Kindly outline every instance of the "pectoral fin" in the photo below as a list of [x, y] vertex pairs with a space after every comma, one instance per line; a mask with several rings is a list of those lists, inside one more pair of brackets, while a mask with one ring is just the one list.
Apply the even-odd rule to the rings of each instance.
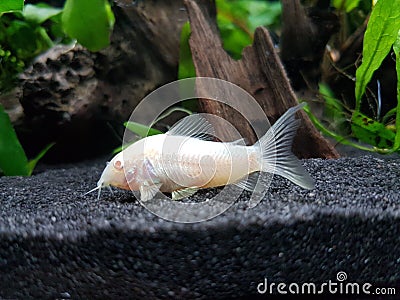
[[198, 191], [198, 188], [186, 188], [182, 189], [175, 191], [172, 192], [172, 200], [178, 200], [189, 197], [194, 194]]
[[143, 202], [145, 202], [151, 200], [156, 194], [159, 191], [162, 184], [161, 183], [149, 185], [145, 184], [148, 182], [145, 182], [144, 184], [140, 186], [141, 200]]
[[149, 159], [147, 158], [146, 157], [143, 161], [143, 174], [141, 175], [143, 179], [149, 179], [155, 184], [160, 182], [155, 169], [153, 165]]

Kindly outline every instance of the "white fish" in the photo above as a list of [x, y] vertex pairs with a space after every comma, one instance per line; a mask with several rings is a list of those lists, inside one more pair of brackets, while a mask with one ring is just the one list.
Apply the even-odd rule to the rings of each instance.
[[241, 140], [229, 143], [211, 141], [207, 139], [212, 132], [212, 127], [205, 118], [198, 115], [191, 115], [178, 122], [166, 133], [147, 137], [136, 142], [118, 154], [108, 163], [99, 180], [96, 188], [87, 193], [97, 190], [100, 192], [103, 187], [112, 186], [127, 190], [140, 191], [142, 201], [147, 201], [153, 198], [158, 191], [172, 193], [172, 199], [176, 200], [192, 195], [199, 189], [233, 184], [251, 191], [255, 188], [254, 180], [249, 180], [248, 175], [255, 172], [264, 172], [273, 173], [284, 177], [303, 188], [310, 189], [314, 188], [314, 181], [305, 170], [298, 159], [291, 152], [292, 141], [301, 122], [295, 118], [295, 113], [306, 104], [303, 103], [289, 109], [268, 131], [258, 142], [251, 146], [240, 145]]

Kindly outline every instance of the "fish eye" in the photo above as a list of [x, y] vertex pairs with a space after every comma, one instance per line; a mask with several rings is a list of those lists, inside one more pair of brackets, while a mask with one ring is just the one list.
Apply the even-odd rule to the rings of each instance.
[[116, 160], [114, 163], [114, 168], [118, 169], [116, 170], [121, 170], [123, 168], [123, 164], [120, 160]]

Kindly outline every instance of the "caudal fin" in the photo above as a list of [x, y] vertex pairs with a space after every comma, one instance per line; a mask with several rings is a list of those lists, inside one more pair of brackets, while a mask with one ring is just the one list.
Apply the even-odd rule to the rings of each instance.
[[276, 122], [268, 131], [254, 146], [257, 147], [261, 147], [262, 156], [261, 159], [261, 171], [277, 174], [306, 189], [313, 189], [315, 185], [314, 181], [303, 167], [300, 161], [293, 154], [291, 150], [293, 139], [301, 121], [295, 118], [295, 113], [307, 104], [303, 103], [291, 108], [283, 115]]

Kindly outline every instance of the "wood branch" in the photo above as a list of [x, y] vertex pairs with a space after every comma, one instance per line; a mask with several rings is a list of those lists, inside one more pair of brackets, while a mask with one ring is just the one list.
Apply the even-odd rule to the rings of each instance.
[[281, 55], [283, 60], [298, 60], [300, 59], [308, 61], [312, 61], [315, 53], [309, 48], [313, 46], [313, 41], [316, 36], [316, 29], [307, 15], [299, 0], [282, 0], [282, 17], [283, 23], [281, 39]]
[[[243, 51], [242, 59], [238, 61], [233, 60], [224, 50], [214, 20], [192, 0], [186, 0], [185, 2], [189, 15], [192, 30], [190, 44], [197, 76], [219, 78], [236, 84], [251, 94], [258, 102], [272, 123], [276, 121], [287, 109], [298, 103], [277, 53], [267, 30], [262, 27], [256, 29], [253, 45]], [[335, 158], [339, 157], [338, 153], [327, 140], [323, 138], [311, 122], [303, 110], [298, 114], [302, 124], [295, 139], [293, 150], [298, 157], [305, 158], [317, 157], [328, 158]], [[234, 125], [243, 136], [254, 142], [256, 137], [250, 126], [231, 108], [216, 101], [200, 99], [200, 106], [206, 112], [218, 115]]]
[[320, 66], [324, 56], [326, 45], [332, 35], [339, 30], [339, 23], [338, 18], [330, 9], [330, 1], [322, 0], [316, 1], [313, 7], [304, 8], [299, 0], [282, 0], [282, 32], [280, 42], [280, 56], [285, 66], [293, 87], [296, 91], [299, 90], [310, 89], [314, 90], [318, 89], [318, 84], [321, 74], [321, 70]]

